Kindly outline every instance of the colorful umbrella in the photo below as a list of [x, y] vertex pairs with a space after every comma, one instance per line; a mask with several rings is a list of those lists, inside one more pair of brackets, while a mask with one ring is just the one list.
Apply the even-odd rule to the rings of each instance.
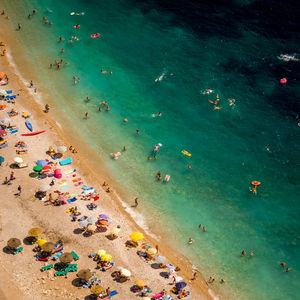
[[19, 157], [15, 157], [14, 160], [15, 163], [22, 163], [23, 162], [23, 158]]
[[101, 219], [106, 219], [106, 220], [110, 218], [105, 214], [100, 214], [99, 217]]
[[42, 168], [41, 166], [34, 166], [33, 169], [34, 171], [39, 172], [43, 169]]
[[7, 245], [8, 247], [12, 248], [16, 248], [21, 245], [21, 241], [17, 238], [12, 238], [8, 240]]
[[113, 228], [110, 233], [112, 235], [118, 235], [120, 231], [120, 228]]
[[47, 192], [50, 188], [50, 186], [48, 185], [43, 185], [39, 187], [39, 191], [42, 192]]
[[145, 282], [142, 280], [136, 280], [135, 283], [135, 285], [139, 287], [143, 287], [147, 285], [146, 282]]
[[36, 242], [39, 247], [40, 247], [46, 243], [47, 243], [47, 240], [43, 239], [38, 239], [37, 242]]
[[6, 160], [5, 159], [3, 156], [0, 156], [0, 163], [2, 163]]
[[183, 289], [182, 288], [186, 287], [187, 284], [184, 282], [178, 282], [174, 285], [179, 289]]
[[57, 152], [63, 153], [67, 151], [67, 147], [65, 146], [60, 146], [57, 148]]
[[133, 232], [130, 236], [131, 239], [136, 242], [141, 240], [144, 239], [144, 235], [142, 233], [138, 232]]
[[87, 220], [81, 220], [83, 221], [79, 221], [78, 223], [80, 227], [87, 227], [88, 225], [88, 224]]
[[104, 261], [108, 262], [109, 261], [113, 258], [112, 257], [110, 254], [105, 254], [101, 256], [101, 260]]
[[0, 136], [2, 137], [7, 135], [7, 132], [6, 131], [2, 129], [1, 131], [0, 129]]
[[4, 72], [0, 72], [0, 79], [4, 78], [6, 75]]
[[98, 223], [101, 225], [108, 226], [111, 224], [105, 220], [100, 220]]
[[9, 118], [5, 118], [0, 121], [3, 123], [11, 123], [11, 120]]
[[98, 295], [104, 291], [104, 289], [99, 285], [95, 285], [91, 287], [91, 292], [96, 295]]
[[88, 225], [87, 230], [89, 232], [93, 232], [98, 228], [96, 226], [91, 224], [92, 225]]
[[33, 228], [29, 230], [28, 235], [31, 236], [35, 237], [41, 235], [43, 231], [41, 230], [43, 229], [37, 228]]
[[50, 242], [46, 242], [48, 243], [43, 244], [41, 247], [42, 250], [46, 252], [50, 252], [55, 249], [55, 247], [54, 243]]
[[128, 277], [131, 276], [131, 272], [128, 270], [124, 268], [123, 267], [120, 271], [122, 276]]
[[93, 217], [90, 217], [86, 220], [90, 223], [93, 223], [97, 221], [97, 217], [91, 216]]
[[45, 167], [44, 166], [48, 165], [48, 162], [45, 160], [38, 160], [36, 163], [37, 166]]

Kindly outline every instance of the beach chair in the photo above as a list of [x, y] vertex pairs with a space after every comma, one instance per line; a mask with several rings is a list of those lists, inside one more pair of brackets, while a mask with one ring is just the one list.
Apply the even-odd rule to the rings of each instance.
[[54, 276], [66, 276], [68, 273], [68, 271], [57, 271], [59, 272], [55, 272]]
[[115, 290], [111, 292], [110, 292], [109, 296], [105, 298], [101, 299], [103, 300], [107, 300], [112, 299], [110, 298], [118, 294], [119, 293]]
[[58, 260], [60, 256], [61, 256], [63, 252], [62, 251], [58, 252], [55, 256], [53, 256], [52, 260], [56, 261], [57, 260]]
[[70, 253], [72, 254], [75, 261], [77, 261], [79, 258], [79, 256], [73, 251]]
[[68, 268], [77, 268], [77, 264], [70, 264], [69, 263]]
[[72, 272], [74, 272], [78, 271], [78, 268], [76, 267], [71, 268], [73, 267], [70, 268], [69, 265], [66, 269], [65, 267], [65, 271]]
[[20, 247], [16, 249], [13, 253], [14, 255], [22, 251], [23, 249], [23, 247]]
[[52, 269], [54, 265], [52, 264], [46, 266], [42, 267], [41, 268], [41, 272], [45, 272], [44, 271]]

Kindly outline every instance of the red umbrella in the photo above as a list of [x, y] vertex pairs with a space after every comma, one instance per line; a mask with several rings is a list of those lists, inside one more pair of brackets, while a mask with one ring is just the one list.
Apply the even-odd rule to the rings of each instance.
[[101, 225], [108, 226], [111, 224], [105, 220], [100, 220], [98, 223]]
[[0, 136], [6, 136], [7, 134], [8, 133], [4, 130], [0, 130]]

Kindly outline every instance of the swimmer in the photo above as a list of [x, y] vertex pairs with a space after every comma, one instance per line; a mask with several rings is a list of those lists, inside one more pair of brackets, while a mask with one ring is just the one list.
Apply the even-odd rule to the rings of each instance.
[[101, 107], [99, 107], [98, 110], [100, 113], [102, 111]]
[[286, 263], [285, 262], [281, 262], [280, 264], [284, 269], [286, 267]]
[[226, 283], [226, 280], [222, 279], [220, 281], [221, 285], [222, 284]]
[[128, 121], [128, 119], [126, 117], [124, 120], [123, 118], [123, 123], [127, 123]]
[[202, 231], [205, 232], [206, 232], [206, 227], [205, 229], [204, 225]]
[[213, 283], [215, 280], [215, 278], [211, 276], [210, 275], [209, 282], [209, 283]]
[[101, 69], [101, 73], [103, 74], [107, 74], [107, 71]]
[[136, 134], [139, 135], [140, 133], [139, 129], [136, 129]]
[[214, 106], [214, 110], [220, 110], [222, 108], [218, 106]]
[[188, 169], [192, 169], [192, 166], [188, 164], [187, 167]]
[[266, 148], [265, 149], [269, 152], [271, 152], [269, 148], [269, 145], [268, 145], [264, 147]]
[[251, 258], [254, 254], [254, 252], [252, 250], [250, 253]]
[[246, 253], [244, 249], [241, 254], [241, 256], [244, 256]]
[[154, 116], [156, 117], [160, 117], [162, 114], [163, 113], [159, 112]]
[[110, 111], [110, 107], [108, 106], [107, 105], [106, 111]]
[[18, 30], [21, 30], [21, 24], [18, 24]]
[[157, 159], [157, 156], [155, 155], [152, 157], [155, 159]]
[[151, 159], [150, 155], [149, 157], [148, 155], [147, 160], [150, 161]]
[[292, 268], [286, 268], [285, 272], [289, 272], [291, 269]]
[[198, 227], [200, 229], [202, 226], [200, 223]]
[[85, 117], [87, 120], [88, 116], [88, 112], [85, 113]]
[[195, 241], [191, 238], [190, 237], [188, 243], [191, 244]]
[[108, 72], [111, 74], [109, 75], [112, 75], [112, 71]]
[[64, 53], [65, 51], [63, 47], [61, 50], [61, 53]]
[[229, 99], [229, 104], [230, 106], [234, 106], [235, 105], [235, 101], [237, 100], [233, 99]]
[[126, 151], [127, 149], [127, 147], [125, 145], [123, 148], [123, 151]]
[[61, 37], [59, 37], [59, 42], [63, 41], [63, 38]]
[[86, 99], [86, 101], [90, 101], [91, 99], [91, 98], [87, 96]]

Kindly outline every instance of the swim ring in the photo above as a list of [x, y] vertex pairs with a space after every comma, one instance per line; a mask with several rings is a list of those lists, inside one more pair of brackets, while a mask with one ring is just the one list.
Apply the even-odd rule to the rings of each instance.
[[94, 34], [93, 35], [92, 33], [91, 38], [95, 38], [100, 37], [100, 33], [96, 33]]

